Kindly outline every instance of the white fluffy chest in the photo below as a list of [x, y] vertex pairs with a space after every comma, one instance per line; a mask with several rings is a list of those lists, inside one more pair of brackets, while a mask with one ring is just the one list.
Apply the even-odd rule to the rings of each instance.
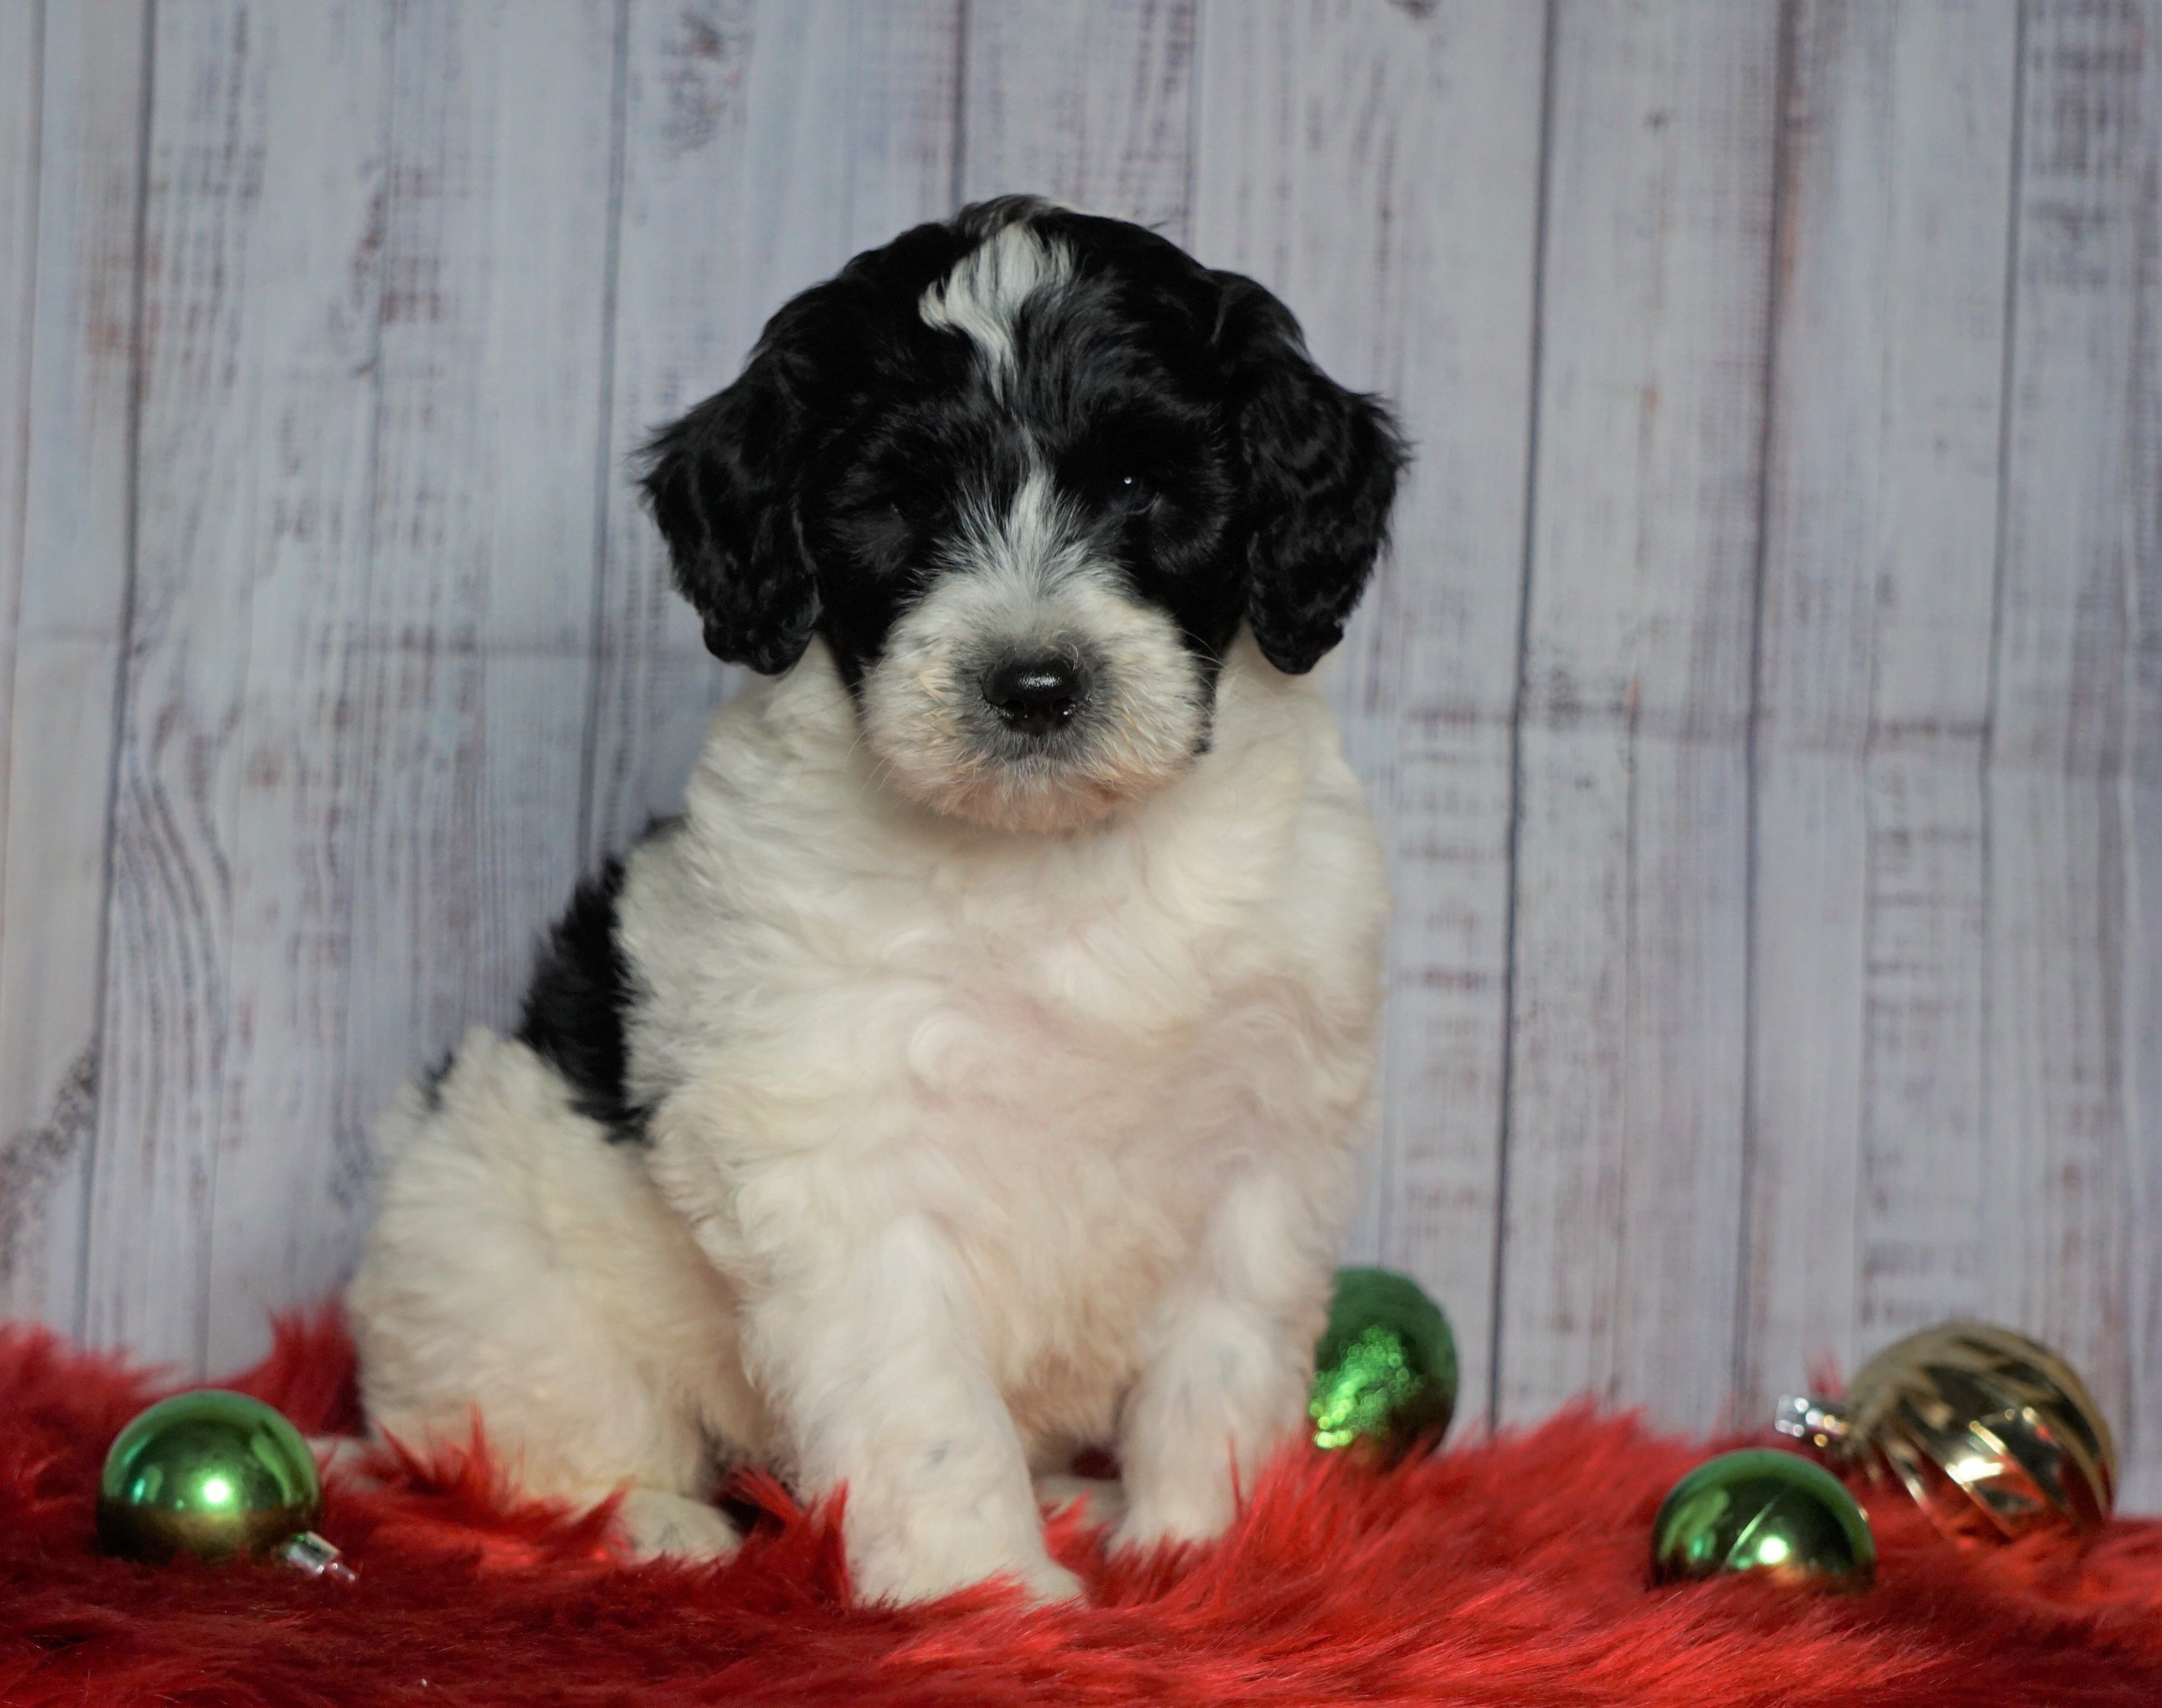
[[[1194, 1252], [1212, 1207], [1256, 1155], [1304, 1173], [1317, 1199], [1341, 1195], [1370, 1091], [1385, 891], [1370, 824], [1312, 693], [1255, 707], [1248, 684], [1226, 682], [1226, 738], [1193, 775], [1126, 824], [1054, 842], [986, 844], [877, 817], [847, 766], [806, 788], [802, 751], [764, 766], [765, 748], [801, 729], [751, 712], [716, 729], [685, 830], [640, 857], [624, 896], [625, 937], [650, 996], [633, 1030], [634, 1082], [655, 1101], [656, 1171], [711, 1252], [754, 1288], [812, 1244], [858, 1241], [894, 1216], [923, 1217], [951, 1241], [995, 1367], [1030, 1434], [1086, 1433], [1124, 1382], [1152, 1305]], [[780, 802], [760, 791], [785, 774], [794, 791]]]

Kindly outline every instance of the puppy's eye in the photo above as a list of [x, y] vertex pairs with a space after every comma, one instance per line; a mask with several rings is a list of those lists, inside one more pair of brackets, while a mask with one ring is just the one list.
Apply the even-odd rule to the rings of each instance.
[[828, 514], [828, 527], [843, 550], [859, 554], [875, 569], [889, 573], [914, 551], [919, 537], [919, 523], [903, 502], [880, 497], [870, 497], [853, 501], [836, 501]]
[[1137, 514], [1146, 509], [1154, 503], [1157, 494], [1155, 488], [1145, 477], [1130, 470], [1115, 472], [1110, 479], [1109, 496], [1114, 507], [1131, 514]]

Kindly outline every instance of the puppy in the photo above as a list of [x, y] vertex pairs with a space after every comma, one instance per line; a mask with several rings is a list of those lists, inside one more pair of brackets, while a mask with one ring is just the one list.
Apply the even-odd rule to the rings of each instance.
[[1204, 269], [1146, 230], [1015, 197], [911, 231], [780, 310], [737, 381], [657, 436], [644, 470], [651, 509], [712, 651], [765, 676], [717, 714], [676, 818], [579, 890], [543, 955], [514, 1037], [477, 1030], [387, 1118], [380, 1215], [347, 1298], [372, 1428], [410, 1443], [465, 1439], [476, 1419], [530, 1491], [591, 1500], [628, 1486], [619, 1522], [637, 1551], [713, 1555], [736, 1540], [708, 1494], [730, 1465], [771, 1465], [808, 1499], [845, 1490], [843, 1533], [860, 1594], [911, 1601], [1001, 1574], [1047, 1600], [1078, 1590], [1047, 1552], [1032, 1481], [1092, 1444], [1115, 1449], [1125, 1486], [1114, 1546], [1215, 1536], [1262, 1461], [1298, 1429], [1360, 1141], [1371, 1128], [1386, 887], [1375, 833], [1311, 669], [1337, 641], [1380, 551], [1403, 452], [1386, 411], [1319, 372], [1288, 311], [1251, 280]]

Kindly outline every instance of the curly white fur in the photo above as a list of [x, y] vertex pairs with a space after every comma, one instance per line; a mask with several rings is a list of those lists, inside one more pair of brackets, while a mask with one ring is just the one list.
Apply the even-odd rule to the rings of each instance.
[[1316, 681], [1278, 674], [1243, 636], [1224, 666], [1210, 748], [1148, 796], [1060, 834], [1012, 833], [930, 811], [891, 785], [822, 646], [720, 711], [689, 789], [684, 823], [634, 852], [620, 900], [620, 934], [642, 986], [631, 1042], [632, 1091], [653, 1108], [650, 1147], [608, 1144], [551, 1067], [520, 1044], [475, 1032], [430, 1106], [416, 1091], [393, 1115], [381, 1223], [348, 1297], [374, 1425], [407, 1439], [462, 1434], [475, 1412], [534, 1491], [588, 1497], [628, 1482], [634, 1541], [676, 1552], [724, 1548], [725, 1523], [698, 1501], [728, 1461], [773, 1464], [812, 1497], [847, 1485], [846, 1538], [861, 1591], [907, 1601], [1003, 1573], [1051, 1597], [1076, 1588], [1046, 1552], [1031, 1483], [1085, 1443], [1115, 1444], [1127, 1481], [1120, 1543], [1214, 1535], [1231, 1517], [1237, 1485], [1298, 1425], [1360, 1142], [1371, 1122], [1386, 890], [1376, 838]]

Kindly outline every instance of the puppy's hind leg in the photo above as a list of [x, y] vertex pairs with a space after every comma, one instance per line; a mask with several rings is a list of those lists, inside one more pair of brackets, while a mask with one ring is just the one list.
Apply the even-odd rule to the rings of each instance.
[[371, 1431], [417, 1448], [465, 1445], [477, 1424], [495, 1461], [525, 1493], [589, 1505], [622, 1490], [619, 1533], [631, 1554], [708, 1558], [730, 1552], [739, 1538], [723, 1515], [708, 1503], [717, 1448], [732, 1455], [747, 1449], [760, 1432], [736, 1350], [734, 1301], [681, 1222], [658, 1199], [634, 1147], [609, 1143], [604, 1130], [574, 1109], [555, 1070], [523, 1045], [473, 1033], [430, 1103], [410, 1093], [394, 1118], [380, 1219], [347, 1298]]
[[[733, 1553], [742, 1539], [729, 1519], [708, 1501], [693, 1498], [662, 1488], [633, 1486], [565, 1491], [567, 1496], [593, 1505], [612, 1496], [619, 1496], [615, 1516], [616, 1533], [627, 1554], [634, 1559], [705, 1559], [725, 1558]], [[308, 1444], [326, 1481], [334, 1476], [350, 1487], [374, 1488], [383, 1486], [368, 1461], [375, 1444], [358, 1437], [311, 1437]]]

